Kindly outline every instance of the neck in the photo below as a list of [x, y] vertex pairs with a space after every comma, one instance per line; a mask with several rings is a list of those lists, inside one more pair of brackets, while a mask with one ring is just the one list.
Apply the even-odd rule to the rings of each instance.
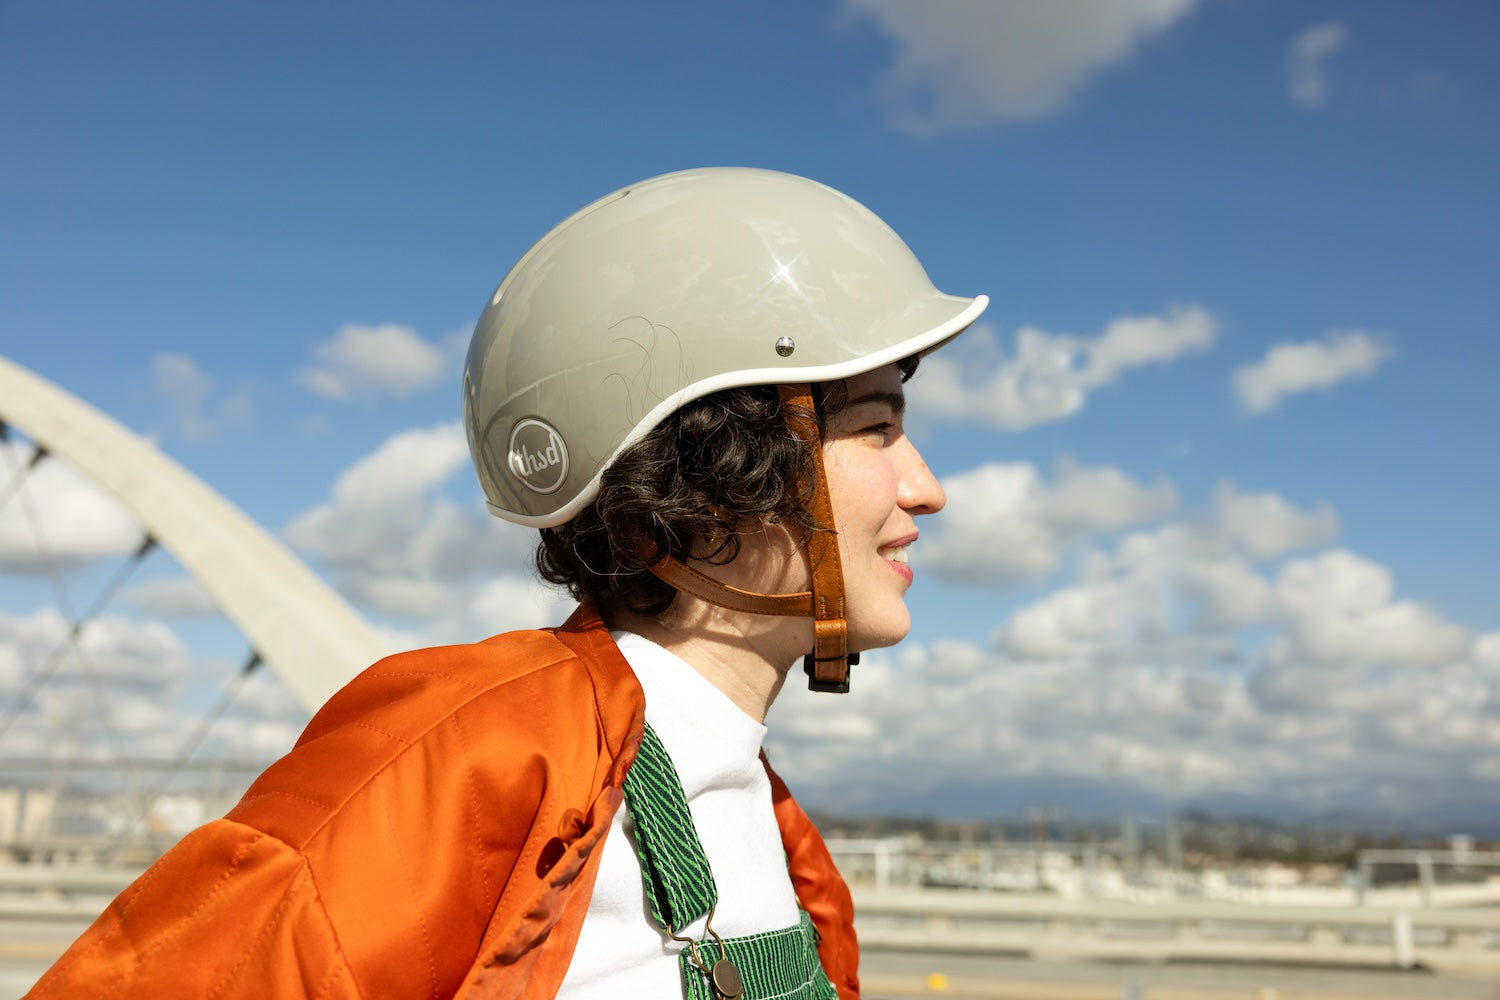
[[681, 593], [666, 613], [654, 618], [621, 611], [611, 615], [610, 626], [637, 633], [679, 656], [752, 718], [763, 723], [792, 666], [811, 643], [811, 628], [807, 620], [748, 615], [718, 608]]

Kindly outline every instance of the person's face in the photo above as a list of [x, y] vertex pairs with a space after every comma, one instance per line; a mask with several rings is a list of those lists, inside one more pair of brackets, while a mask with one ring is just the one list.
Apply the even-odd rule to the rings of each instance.
[[907, 549], [917, 538], [916, 516], [940, 511], [946, 495], [903, 430], [904, 396], [899, 367], [894, 364], [846, 380], [847, 405], [827, 418], [823, 444], [825, 465], [843, 569], [850, 650], [855, 651], [892, 645], [906, 637], [911, 619], [903, 598], [914, 577], [907, 560]]

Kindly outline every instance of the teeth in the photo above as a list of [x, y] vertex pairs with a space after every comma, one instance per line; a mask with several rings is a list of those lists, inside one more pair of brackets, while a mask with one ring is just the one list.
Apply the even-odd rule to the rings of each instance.
[[882, 549], [881, 552], [882, 557], [888, 560], [902, 564], [908, 564], [907, 547], [902, 547]]

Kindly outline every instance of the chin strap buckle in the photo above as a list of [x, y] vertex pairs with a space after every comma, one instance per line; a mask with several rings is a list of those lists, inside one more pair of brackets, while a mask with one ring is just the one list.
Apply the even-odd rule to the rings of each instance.
[[809, 679], [808, 686], [810, 691], [829, 693], [848, 693], [850, 689], [849, 668], [859, 664], [860, 653], [854, 653], [821, 661], [812, 651], [803, 657], [803, 669]]

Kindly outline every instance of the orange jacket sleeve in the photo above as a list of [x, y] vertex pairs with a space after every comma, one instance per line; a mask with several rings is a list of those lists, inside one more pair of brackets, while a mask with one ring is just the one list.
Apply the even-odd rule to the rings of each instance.
[[255, 829], [222, 819], [191, 833], [121, 895], [27, 995], [34, 999], [135, 996], [216, 998], [317, 997], [333, 1000], [360, 996], [305, 859], [287, 845]]

